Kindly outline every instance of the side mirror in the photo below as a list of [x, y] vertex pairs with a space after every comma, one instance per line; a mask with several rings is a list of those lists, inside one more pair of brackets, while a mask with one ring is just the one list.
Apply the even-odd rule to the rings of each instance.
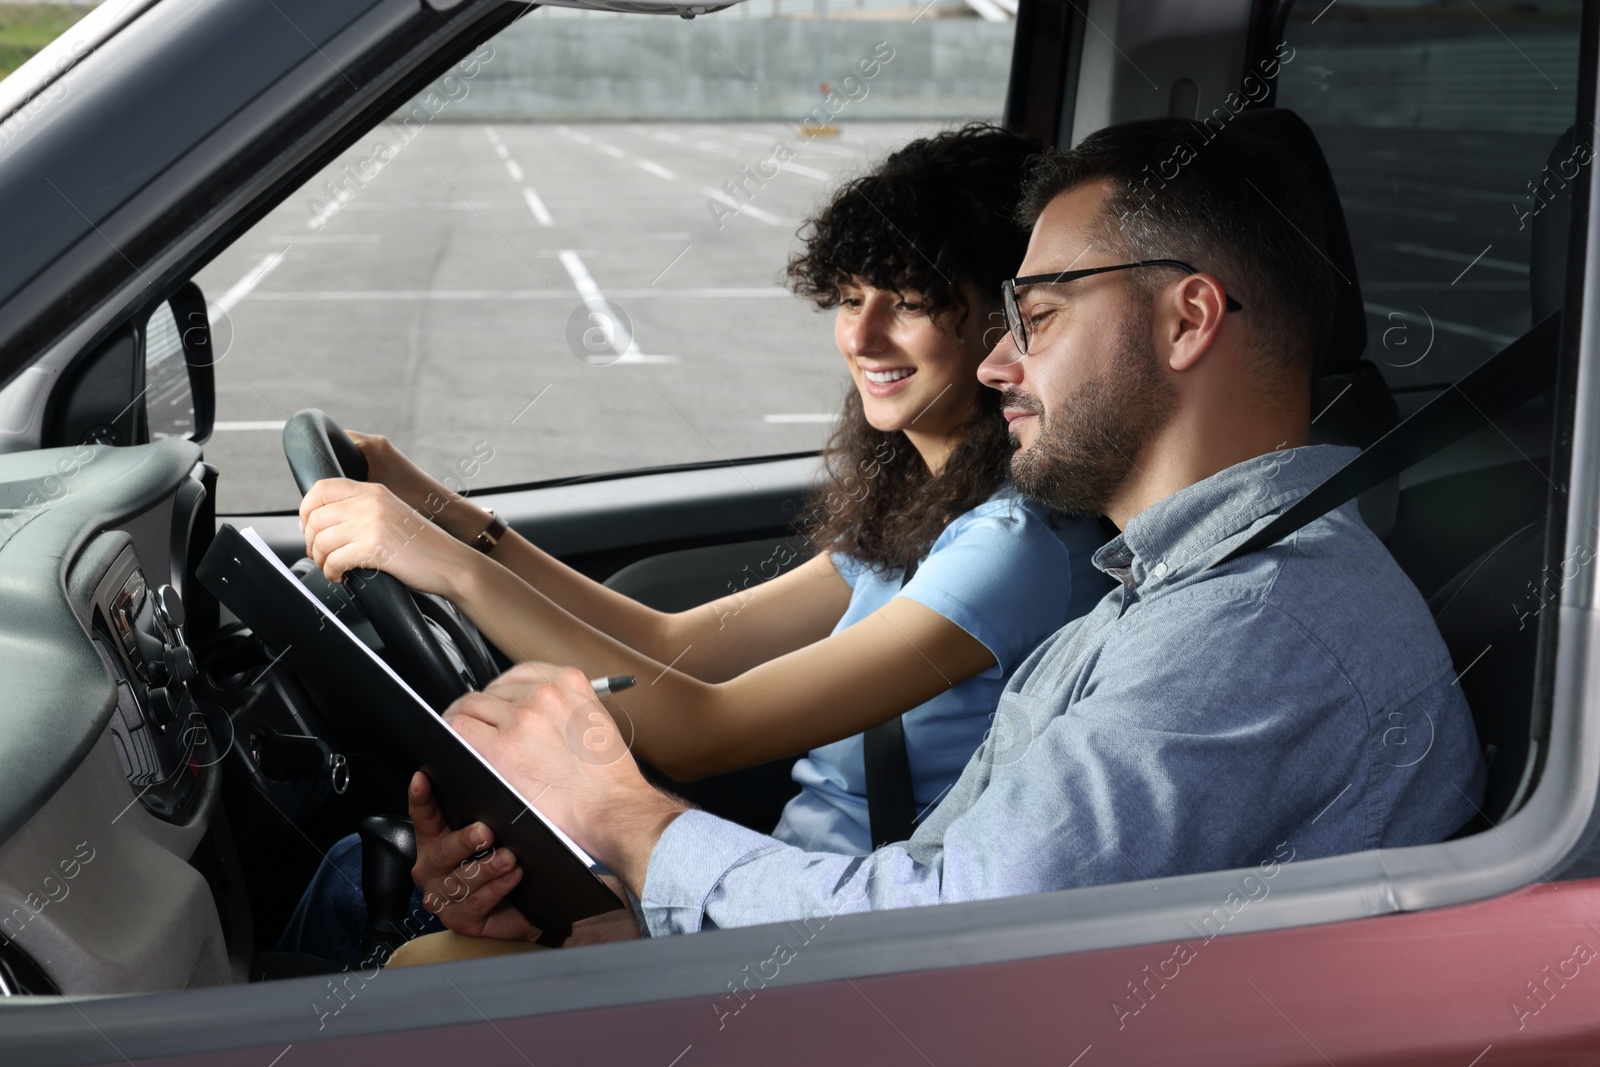
[[188, 281], [165, 303], [154, 310], [144, 326], [144, 394], [149, 438], [179, 436], [204, 444], [213, 433], [215, 410], [214, 358], [207, 304], [197, 285]]

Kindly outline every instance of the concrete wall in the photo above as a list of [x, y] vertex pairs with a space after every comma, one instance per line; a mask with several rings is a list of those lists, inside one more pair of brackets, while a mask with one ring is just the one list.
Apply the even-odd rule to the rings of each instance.
[[[465, 83], [434, 86], [437, 121], [686, 121], [753, 120], [798, 122], [822, 102], [819, 34], [828, 28], [827, 71], [841, 119], [998, 119], [1003, 108], [1015, 25], [955, 17], [907, 20], [739, 18], [737, 11], [686, 20], [673, 17], [604, 15], [579, 18], [525, 17], [492, 41], [493, 56]], [[1523, 29], [1515, 50], [1488, 25], [1448, 39], [1413, 41], [1392, 27], [1357, 28], [1335, 43], [1296, 43], [1297, 55], [1279, 80], [1279, 101], [1315, 124], [1481, 130], [1560, 130], [1571, 122], [1577, 55], [1570, 33]], [[859, 65], [876, 54], [893, 56], [870, 78], [862, 78]]]
[[1295, 110], [1311, 124], [1558, 134], [1573, 122], [1579, 58], [1574, 36], [1521, 31], [1515, 48], [1487, 26], [1483, 36], [1418, 42], [1296, 45], [1295, 61], [1284, 66], [1279, 82], [1278, 104]]
[[[719, 20], [714, 14], [691, 20], [662, 17], [521, 20], [492, 40], [494, 54], [465, 85], [435, 85], [441, 98], [452, 97], [436, 116], [442, 121], [755, 120], [798, 122], [821, 103], [820, 21], [781, 19]], [[931, 19], [920, 21], [829, 20], [827, 77], [838, 92], [833, 104], [843, 119], [998, 119], [1004, 104], [1014, 25], [967, 19]], [[875, 55], [888, 57], [871, 78], [862, 77], [863, 61], [869, 71]]]

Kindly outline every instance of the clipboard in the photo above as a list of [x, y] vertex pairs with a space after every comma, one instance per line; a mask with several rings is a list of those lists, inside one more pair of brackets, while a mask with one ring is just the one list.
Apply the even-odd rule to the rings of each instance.
[[294, 670], [345, 679], [341, 691], [349, 696], [345, 716], [401, 765], [423, 769], [432, 783], [434, 796], [448, 825], [457, 828], [479, 820], [491, 829], [495, 846], [509, 848], [526, 872], [507, 897], [543, 934], [542, 943], [559, 943], [577, 920], [626, 907], [592, 871], [593, 859], [531, 804], [434, 712], [415, 691], [284, 565], [254, 530], [223, 524], [197, 569], [197, 578], [246, 625], [284, 651], [279, 658]]

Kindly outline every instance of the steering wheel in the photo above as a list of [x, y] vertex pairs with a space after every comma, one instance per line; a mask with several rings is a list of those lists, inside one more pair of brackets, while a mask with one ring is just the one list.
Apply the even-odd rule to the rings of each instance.
[[[446, 598], [413, 591], [390, 575], [377, 570], [351, 571], [344, 576], [344, 585], [383, 643], [385, 660], [438, 712], [469, 689], [483, 687], [498, 673], [481, 633]], [[366, 482], [369, 470], [364, 455], [337, 423], [320, 409], [302, 409], [286, 422], [283, 432], [284, 451], [292, 474], [302, 495], [318, 480], [339, 477]]]

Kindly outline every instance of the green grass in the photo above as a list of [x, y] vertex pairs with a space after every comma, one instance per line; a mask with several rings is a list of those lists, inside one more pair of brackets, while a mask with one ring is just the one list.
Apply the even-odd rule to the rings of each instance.
[[65, 5], [0, 3], [0, 78], [8, 75], [88, 13], [93, 8]]

